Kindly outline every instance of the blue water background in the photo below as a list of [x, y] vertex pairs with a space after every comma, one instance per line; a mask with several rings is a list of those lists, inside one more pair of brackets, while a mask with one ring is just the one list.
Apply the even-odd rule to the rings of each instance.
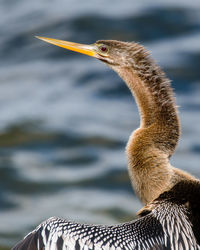
[[93, 58], [67, 51], [45, 43], [33, 37], [37, 35], [90, 44], [99, 39], [114, 39], [139, 42], [151, 50], [153, 56], [163, 68], [172, 81], [172, 85], [176, 93], [182, 125], [182, 136], [176, 153], [171, 160], [174, 165], [200, 177], [200, 0], [189, 1], [185, 0], [176, 1], [124, 0], [89, 0], [85, 1], [71, 0], [0, 0], [0, 7], [0, 249], [7, 249], [43, 220], [51, 216], [58, 216], [82, 222], [112, 224], [132, 219], [141, 205], [135, 195], [129, 182], [124, 148], [131, 132], [139, 126], [139, 116], [135, 102], [122, 80], [106, 66]]

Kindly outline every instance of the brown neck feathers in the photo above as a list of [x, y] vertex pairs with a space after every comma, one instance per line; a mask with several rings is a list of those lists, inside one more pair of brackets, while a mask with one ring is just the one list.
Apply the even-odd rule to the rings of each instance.
[[126, 152], [127, 152], [130, 178], [135, 189], [141, 200], [146, 203], [157, 197], [161, 193], [171, 186], [173, 181], [173, 169], [169, 163], [169, 158], [175, 150], [180, 134], [180, 126], [175, 101], [169, 80], [165, 76], [161, 69], [156, 65], [143, 49], [136, 55], [134, 55], [134, 60], [132, 66], [122, 67], [115, 69], [124, 80], [135, 98], [138, 105], [141, 117], [141, 123], [140, 128], [133, 132], [128, 142]]

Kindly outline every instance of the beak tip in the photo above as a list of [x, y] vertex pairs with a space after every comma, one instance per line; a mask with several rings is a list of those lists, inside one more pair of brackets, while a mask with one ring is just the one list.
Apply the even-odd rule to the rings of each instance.
[[35, 38], [42, 40], [45, 38], [40, 36], [35, 36]]
[[48, 42], [48, 40], [51, 40], [41, 36], [36, 36], [34, 37], [43, 41]]

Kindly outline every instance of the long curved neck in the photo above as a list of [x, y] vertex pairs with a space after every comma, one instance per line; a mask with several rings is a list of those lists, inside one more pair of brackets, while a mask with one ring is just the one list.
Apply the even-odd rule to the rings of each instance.
[[[164, 74], [158, 66], [147, 57], [139, 67], [126, 67], [128, 66], [115, 68], [115, 69], [125, 82], [134, 96], [138, 105], [141, 117], [141, 121], [140, 128], [133, 132], [128, 142], [126, 150], [128, 158], [129, 173], [133, 186], [143, 203], [147, 203], [156, 198], [161, 193], [171, 187], [176, 181], [177, 177], [173, 177], [174, 173], [174, 169], [169, 162], [169, 158], [173, 153], [176, 147], [180, 133], [180, 126], [176, 106], [169, 80], [165, 76]], [[181, 177], [185, 174], [180, 173]]]
[[180, 127], [175, 100], [173, 96], [173, 92], [171, 87], [169, 81], [159, 67], [153, 64], [152, 69], [153, 70], [145, 72], [143, 68], [141, 73], [137, 68], [137, 72], [134, 68], [127, 67], [123, 69], [122, 67], [119, 73], [126, 83], [135, 98], [139, 108], [141, 119], [140, 129], [139, 132], [144, 134], [147, 129], [148, 132], [148, 137], [146, 142], [151, 142], [150, 148], [153, 146], [165, 153], [168, 157], [172, 155], [177, 145], [180, 133]]

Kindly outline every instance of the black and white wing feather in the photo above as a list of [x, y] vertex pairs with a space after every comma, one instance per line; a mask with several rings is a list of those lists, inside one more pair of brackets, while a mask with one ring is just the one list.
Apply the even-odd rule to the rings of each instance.
[[122, 224], [115, 226], [88, 225], [69, 222], [58, 218], [51, 218], [38, 226], [34, 231], [30, 233], [20, 242], [12, 250], [54, 250], [77, 249], [82, 249], [86, 250], [95, 249], [156, 249], [164, 249], [164, 236], [162, 227], [158, 220], [149, 215], [129, 223]]
[[69, 249], [74, 250], [82, 250], [119, 249], [126, 249], [143, 250], [147, 249], [154, 250], [158, 249], [183, 250], [191, 250], [200, 249], [197, 243], [189, 220], [184, 206], [176, 205], [169, 202], [163, 202], [157, 206], [148, 214], [140, 218], [130, 222], [113, 226], [92, 225], [80, 224], [71, 222], [57, 218], [51, 218], [39, 225], [34, 231], [30, 233], [20, 242], [12, 250], [67, 250]]

